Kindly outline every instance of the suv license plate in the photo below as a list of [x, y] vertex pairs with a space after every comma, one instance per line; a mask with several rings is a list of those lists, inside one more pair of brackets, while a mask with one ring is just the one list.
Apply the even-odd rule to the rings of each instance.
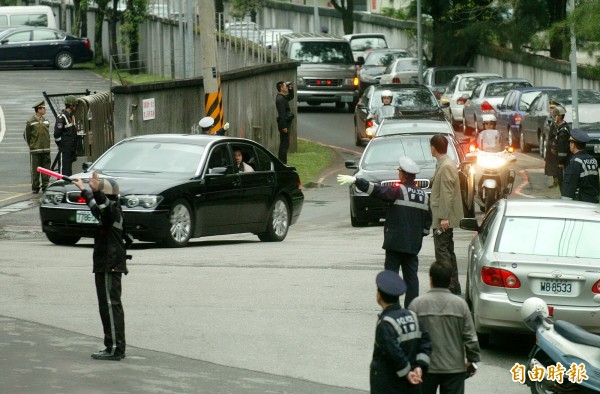
[[98, 224], [99, 222], [93, 215], [90, 211], [77, 211], [76, 214], [76, 223], [87, 224]]
[[341, 102], [346, 102], [344, 103], [353, 102], [354, 98], [351, 96], [342, 96], [341, 98]]
[[562, 280], [540, 280], [540, 289], [539, 287], [540, 294], [552, 294], [571, 295], [573, 292], [573, 286], [571, 282]]

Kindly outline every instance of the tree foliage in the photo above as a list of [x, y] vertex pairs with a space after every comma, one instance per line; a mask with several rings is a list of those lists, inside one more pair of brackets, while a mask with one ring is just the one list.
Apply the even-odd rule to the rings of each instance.
[[256, 17], [257, 11], [263, 7], [265, 3], [265, 0], [231, 0], [231, 15], [235, 18], [243, 18], [246, 16], [250, 16], [252, 21], [256, 23]]
[[0, 0], [0, 6], [13, 6], [17, 5], [18, 1], [19, 0]]
[[129, 66], [130, 72], [135, 74], [139, 72], [139, 42], [140, 38], [139, 31], [139, 27], [146, 22], [148, 11], [148, 0], [127, 0], [127, 8], [124, 14], [124, 21], [121, 26], [120, 29], [122, 35], [121, 42], [125, 44], [125, 47], [129, 54]]
[[97, 10], [95, 14], [95, 20], [94, 43], [94, 58], [96, 66], [100, 66], [104, 65], [103, 48], [102, 44], [103, 30], [103, 21], [105, 17], [108, 6], [109, 0], [96, 0]]

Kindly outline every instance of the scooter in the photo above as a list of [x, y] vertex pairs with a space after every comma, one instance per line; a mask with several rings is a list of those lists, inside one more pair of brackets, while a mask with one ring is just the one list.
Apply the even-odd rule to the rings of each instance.
[[499, 199], [506, 198], [512, 191], [513, 186], [516, 174], [514, 170], [508, 168], [510, 163], [515, 161], [516, 157], [512, 153], [513, 149], [510, 146], [501, 152], [486, 152], [473, 148], [469, 154], [477, 156], [475, 168], [475, 202], [479, 205], [482, 212], [487, 212]]
[[521, 309], [521, 315], [526, 325], [536, 333], [536, 343], [529, 355], [529, 360], [526, 367], [527, 384], [533, 394], [568, 393], [600, 393], [600, 336], [588, 332], [576, 325], [562, 320], [553, 321], [549, 319], [549, 308], [541, 298], [533, 297], [526, 300]]

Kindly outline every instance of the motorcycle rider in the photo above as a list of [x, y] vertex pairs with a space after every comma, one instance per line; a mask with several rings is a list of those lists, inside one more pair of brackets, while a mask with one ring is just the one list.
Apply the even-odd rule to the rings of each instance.
[[597, 160], [585, 151], [585, 144], [591, 140], [588, 134], [578, 129], [572, 129], [570, 133], [569, 145], [572, 156], [570, 161], [564, 172], [563, 186], [561, 190], [561, 199], [570, 199], [587, 202], [598, 203], [600, 190], [598, 166]]
[[482, 121], [484, 129], [479, 134], [477, 138], [477, 145], [480, 150], [488, 152], [499, 152], [503, 150], [501, 146], [500, 139], [500, 134], [498, 130], [496, 130], [496, 117], [492, 114], [484, 114], [482, 117]]
[[382, 91], [381, 98], [383, 105], [375, 110], [374, 117], [376, 123], [380, 124], [383, 119], [387, 117], [392, 117], [398, 115], [402, 115], [397, 111], [397, 107], [392, 105], [393, 97], [393, 93], [387, 89]]

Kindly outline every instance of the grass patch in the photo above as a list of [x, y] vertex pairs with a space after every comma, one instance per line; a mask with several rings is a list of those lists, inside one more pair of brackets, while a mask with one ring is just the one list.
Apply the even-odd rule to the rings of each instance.
[[[155, 75], [142, 73], [136, 74], [131, 74], [125, 70], [118, 70], [113, 69], [112, 73], [113, 81], [126, 85], [135, 84], [139, 84], [170, 80], [172, 78], [162, 77]], [[108, 65], [98, 67], [92, 62], [88, 62], [77, 65], [76, 68], [83, 69], [88, 69], [108, 80], [110, 79], [110, 71]]]
[[334, 151], [330, 148], [317, 143], [302, 139], [297, 139], [297, 152], [288, 154], [288, 165], [296, 167], [303, 184], [307, 184], [310, 182], [316, 182], [318, 177], [324, 169], [328, 167], [334, 161], [335, 155]]

